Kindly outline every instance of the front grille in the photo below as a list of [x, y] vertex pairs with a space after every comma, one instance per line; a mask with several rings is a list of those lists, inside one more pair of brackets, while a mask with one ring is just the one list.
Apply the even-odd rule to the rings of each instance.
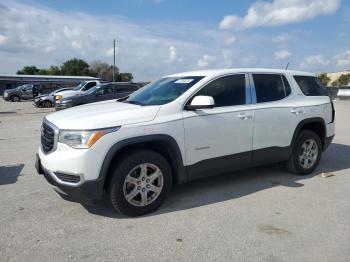
[[46, 153], [52, 150], [54, 146], [54, 139], [55, 133], [53, 129], [54, 128], [52, 128], [44, 122], [43, 122], [42, 126], [41, 135], [41, 140], [42, 150]]
[[66, 174], [60, 173], [55, 173], [56, 177], [60, 179], [62, 181], [72, 183], [76, 183], [80, 182], [80, 176]]

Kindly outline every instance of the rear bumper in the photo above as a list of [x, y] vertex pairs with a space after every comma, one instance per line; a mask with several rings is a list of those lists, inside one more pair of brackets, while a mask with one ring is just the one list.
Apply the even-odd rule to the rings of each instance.
[[39, 175], [43, 175], [48, 182], [54, 189], [58, 193], [63, 197], [68, 200], [83, 203], [88, 203], [95, 202], [102, 199], [104, 195], [103, 184], [103, 180], [85, 181], [76, 186], [63, 185], [58, 182], [56, 177], [55, 177], [53, 172], [49, 170], [42, 166], [41, 161], [39, 155], [37, 155], [36, 160], [35, 167]]

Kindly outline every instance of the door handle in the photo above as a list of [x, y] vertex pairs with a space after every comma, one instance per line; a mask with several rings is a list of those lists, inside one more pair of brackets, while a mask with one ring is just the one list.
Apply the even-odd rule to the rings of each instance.
[[294, 108], [292, 108], [290, 112], [293, 114], [298, 115], [302, 113], [304, 111], [302, 109]]
[[250, 115], [245, 114], [247, 113], [241, 113], [237, 115], [238, 118], [242, 120], [247, 120], [253, 117]]

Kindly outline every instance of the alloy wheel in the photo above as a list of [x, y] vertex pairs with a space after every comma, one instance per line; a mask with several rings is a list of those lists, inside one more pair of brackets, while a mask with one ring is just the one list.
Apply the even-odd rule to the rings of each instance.
[[162, 191], [164, 182], [164, 178], [160, 168], [153, 164], [149, 163], [144, 163], [137, 166], [130, 171], [127, 175], [124, 181], [123, 188], [123, 192], [124, 196], [128, 203], [134, 206], [140, 207], [149, 205], [157, 199]]

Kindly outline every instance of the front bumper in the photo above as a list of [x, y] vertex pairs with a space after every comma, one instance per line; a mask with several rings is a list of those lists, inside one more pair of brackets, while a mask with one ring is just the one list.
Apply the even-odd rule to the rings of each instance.
[[71, 102], [62, 103], [58, 100], [56, 100], [55, 105], [55, 110], [57, 111], [65, 109], [72, 107], [73, 107], [73, 103]]
[[83, 203], [89, 203], [98, 201], [102, 199], [104, 195], [104, 180], [100, 179], [89, 181], [83, 181], [77, 185], [73, 186], [67, 185], [60, 183], [58, 178], [56, 177], [54, 172], [47, 169], [42, 165], [41, 160], [38, 154], [37, 154], [35, 166], [36, 170], [37, 170], [38, 174], [43, 175], [48, 182], [54, 189], [58, 193], [63, 197], [68, 200]]

